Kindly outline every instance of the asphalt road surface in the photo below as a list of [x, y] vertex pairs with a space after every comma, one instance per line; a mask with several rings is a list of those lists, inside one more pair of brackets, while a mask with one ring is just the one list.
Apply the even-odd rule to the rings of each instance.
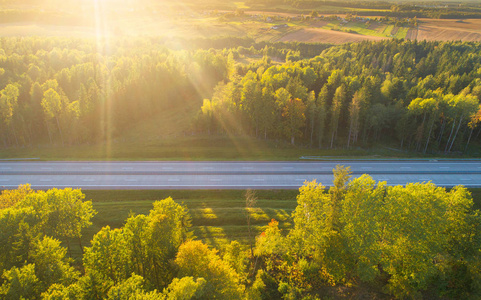
[[388, 185], [404, 185], [411, 182], [432, 182], [439, 186], [451, 187], [457, 185], [463, 185], [467, 187], [481, 187], [481, 160], [435, 160], [349, 161], [340, 161], [258, 162], [110, 162], [44, 162], [4, 161], [0, 162], [0, 189], [15, 189], [21, 184], [29, 183], [35, 189], [61, 188], [70, 187], [86, 189], [248, 189], [297, 189], [306, 181], [316, 180], [326, 186], [331, 186], [333, 177], [332, 172], [336, 165], [350, 166], [354, 178], [367, 173], [378, 181], [386, 181]]

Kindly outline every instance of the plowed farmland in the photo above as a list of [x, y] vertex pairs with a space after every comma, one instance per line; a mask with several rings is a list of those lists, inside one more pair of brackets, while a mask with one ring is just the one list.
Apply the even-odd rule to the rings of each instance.
[[316, 42], [338, 44], [346, 43], [351, 42], [357, 42], [361, 41], [366, 40], [376, 41], [384, 39], [383, 37], [370, 36], [337, 31], [318, 28], [306, 28], [293, 32], [289, 33], [282, 37], [279, 41], [288, 42], [288, 41], [311, 42]]
[[408, 34], [407, 38], [412, 39], [432, 41], [448, 41], [452, 40], [471, 41], [481, 41], [481, 19], [452, 20], [422, 19], [420, 21], [417, 33]]

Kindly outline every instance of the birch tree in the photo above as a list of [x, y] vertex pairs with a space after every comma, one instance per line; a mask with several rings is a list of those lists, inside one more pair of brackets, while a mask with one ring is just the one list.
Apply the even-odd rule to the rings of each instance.
[[359, 130], [360, 106], [360, 99], [358, 94], [357, 91], [354, 95], [350, 104], [349, 110], [349, 114], [350, 124], [348, 137], [347, 146], [349, 148], [352, 140], [352, 143], [356, 143], [358, 138]]
[[17, 86], [12, 84], [8, 84], [4, 89], [0, 91], [0, 116], [2, 120], [6, 127], [10, 129], [14, 137], [16, 145], [18, 146], [18, 141], [14, 126], [12, 121], [13, 119], [14, 113], [17, 108], [17, 104], [19, 95], [19, 90]]
[[63, 137], [59, 119], [63, 108], [60, 94], [52, 88], [50, 88], [44, 92], [43, 97], [41, 104], [44, 111], [45, 117], [46, 115], [47, 120], [55, 119], [60, 135], [63, 144]]

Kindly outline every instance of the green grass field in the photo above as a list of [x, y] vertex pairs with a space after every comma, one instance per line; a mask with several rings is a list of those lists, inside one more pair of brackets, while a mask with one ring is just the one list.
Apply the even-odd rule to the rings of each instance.
[[358, 21], [350, 21], [344, 24], [339, 21], [332, 21], [322, 27], [323, 29], [344, 31], [347, 32], [354, 32], [358, 34], [369, 36], [387, 37], [400, 38], [405, 38], [409, 29], [410, 28], [405, 27], [401, 27], [397, 28], [393, 25], [381, 25], [377, 27], [370, 25], [366, 25], [366, 23]]
[[[113, 228], [121, 228], [131, 213], [140, 214], [148, 214], [154, 201], [171, 197], [177, 202], [186, 205], [192, 218], [192, 229], [195, 236], [209, 245], [218, 249], [223, 249], [231, 240], [236, 240], [247, 246], [249, 242], [247, 232], [247, 214], [248, 210], [251, 217], [252, 227], [257, 235], [263, 231], [271, 219], [277, 219], [281, 229], [289, 229], [292, 225], [291, 215], [297, 204], [296, 198], [298, 190], [256, 190], [257, 202], [255, 209], [246, 210], [245, 205], [245, 191], [239, 190], [146, 190], [107, 190], [103, 191], [85, 190], [86, 199], [92, 200], [94, 209], [98, 212], [92, 221], [93, 225], [84, 230], [82, 240], [83, 246], [88, 246], [94, 234], [98, 232], [101, 228], [108, 225]], [[471, 189], [474, 201], [475, 209], [481, 209], [481, 189]], [[80, 248], [73, 242], [72, 252], [75, 257], [80, 257]]]
[[257, 201], [256, 208], [247, 210], [245, 206], [245, 191], [237, 190], [201, 190], [187, 191], [173, 190], [143, 191], [129, 190], [125, 191], [115, 190], [113, 191], [84, 191], [86, 198], [92, 200], [94, 208], [98, 213], [93, 219], [93, 225], [85, 231], [82, 244], [88, 244], [94, 234], [107, 225], [116, 228], [121, 227], [131, 213], [140, 214], [148, 214], [154, 201], [172, 197], [177, 203], [182, 203], [187, 207], [192, 218], [192, 229], [196, 237], [217, 248], [221, 249], [232, 240], [237, 240], [245, 244], [248, 244], [247, 231], [247, 212], [251, 215], [252, 224], [256, 234], [260, 234], [271, 219], [279, 220], [281, 228], [288, 228], [290, 224], [290, 216], [296, 205], [296, 196], [299, 192], [295, 190], [265, 191], [256, 191]]

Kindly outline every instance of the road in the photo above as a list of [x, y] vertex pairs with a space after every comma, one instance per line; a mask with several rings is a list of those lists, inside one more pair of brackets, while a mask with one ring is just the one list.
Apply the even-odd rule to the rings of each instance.
[[36, 189], [73, 187], [85, 189], [248, 189], [297, 189], [306, 181], [316, 180], [326, 186], [332, 185], [332, 170], [337, 165], [350, 166], [354, 178], [367, 173], [378, 181], [386, 181], [388, 185], [404, 185], [410, 182], [424, 182], [431, 181], [437, 185], [448, 187], [459, 185], [470, 187], [481, 187], [481, 160], [449, 160], [436, 161], [438, 160], [364, 161], [321, 161], [277, 162], [152, 162], [40, 162], [6, 161], [0, 162], [0, 188], [12, 189], [21, 184], [29, 183]]

